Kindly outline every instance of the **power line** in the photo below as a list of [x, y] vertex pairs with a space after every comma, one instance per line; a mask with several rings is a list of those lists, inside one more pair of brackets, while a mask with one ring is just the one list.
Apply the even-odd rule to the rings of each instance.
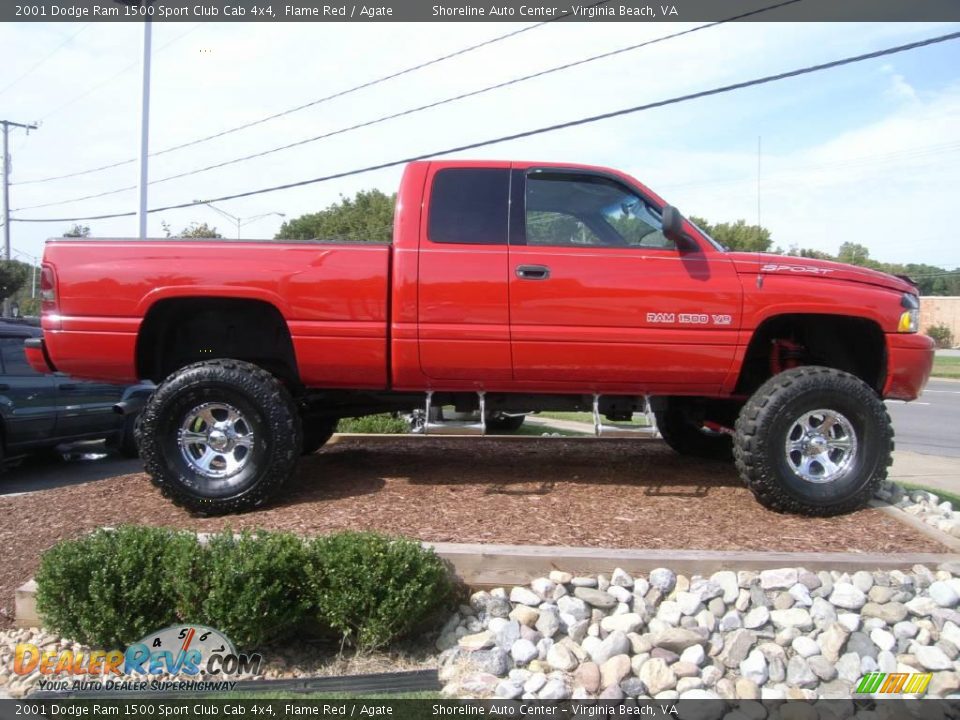
[[[415, 65], [349, 88], [256, 120], [181, 144], [176, 145], [151, 153], [150, 157], [158, 156], [196, 145], [256, 126], [359, 91], [417, 71], [536, 29], [571, 15], [572, 10], [549, 20], [533, 24]], [[23, 185], [54, 181], [98, 172], [132, 163], [137, 160], [133, 158], [89, 169], [61, 175], [22, 181], [16, 184]], [[611, 0], [598, 0], [587, 7], [594, 7], [605, 4]], [[125, 72], [129, 67], [120, 72]]]
[[[895, 54], [953, 40], [960, 39], [960, 31], [910, 43], [774, 74], [648, 103], [630, 107], [463, 145], [314, 178], [207, 199], [202, 202], [220, 202], [309, 185], [394, 167], [420, 160], [456, 153], [588, 124], [608, 119], [667, 106], [805, 75]], [[94, 220], [132, 216], [135, 212], [126, 212], [80, 217], [58, 218], [11, 218], [20, 222], [68, 222], [80, 220]], [[187, 202], [150, 209], [151, 213], [190, 207], [204, 203]]]
[[[42, 117], [41, 121], [45, 120], [56, 114], [107, 85], [111, 84], [114, 80], [140, 64], [138, 60], [125, 66], [120, 70], [103, 81], [92, 86], [80, 94], [62, 104]], [[171, 40], [157, 48], [156, 52], [159, 53], [176, 43], [203, 26], [203, 23], [198, 23], [188, 30], [173, 38]], [[40, 181], [32, 181], [28, 180], [15, 183], [17, 185], [22, 185]], [[135, 162], [135, 160], [130, 160], [129, 162]]]
[[0, 95], [1, 95], [27, 77], [53, 57], [62, 49], [76, 38], [81, 33], [89, 27], [92, 23], [87, 23], [82, 26], [75, 32], [54, 48], [53, 50], [32, 66], [25, 72], [9, 83], [0, 89]]
[[[786, 0], [773, 5], [688, 29], [553, 67], [537, 72], [423, 105], [358, 123], [280, 146], [150, 181], [149, 186], [179, 179], [258, 158], [392, 120], [500, 89], [634, 50], [674, 39], [799, 2], [804, 0]], [[137, 186], [127, 186], [110, 190], [67, 199], [20, 207], [16, 211], [39, 209], [104, 197], [134, 190]]]

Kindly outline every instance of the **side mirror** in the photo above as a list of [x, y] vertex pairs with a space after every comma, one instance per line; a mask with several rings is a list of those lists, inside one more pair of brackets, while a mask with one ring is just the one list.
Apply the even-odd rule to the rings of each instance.
[[687, 237], [683, 230], [683, 218], [679, 210], [675, 207], [670, 205], [665, 205], [662, 211], [662, 231], [664, 236], [679, 248], [685, 247], [689, 242]]

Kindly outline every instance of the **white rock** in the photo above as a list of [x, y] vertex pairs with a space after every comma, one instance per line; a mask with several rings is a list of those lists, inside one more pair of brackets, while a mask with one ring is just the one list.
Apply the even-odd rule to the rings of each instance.
[[855, 613], [840, 613], [837, 618], [838, 622], [852, 632], [855, 632], [859, 630], [861, 625], [861, 617]]
[[538, 698], [548, 700], [559, 700], [568, 699], [571, 694], [570, 689], [562, 679], [558, 678], [554, 678], [549, 680], [542, 689], [538, 692]]
[[928, 590], [931, 599], [939, 606], [943, 608], [952, 608], [960, 602], [960, 598], [952, 586], [946, 582], [938, 581], [931, 584]]
[[832, 593], [829, 598], [829, 602], [836, 607], [839, 607], [850, 610], [859, 610], [867, 602], [867, 598], [864, 592], [850, 583], [836, 583]]
[[634, 613], [628, 613], [626, 614], [614, 615], [603, 618], [600, 623], [601, 629], [607, 632], [620, 631], [624, 633], [633, 633], [640, 629], [644, 624], [643, 619], [638, 615]]
[[699, 610], [703, 608], [702, 602], [699, 594], [691, 592], [677, 592], [675, 600], [682, 615], [687, 616], [695, 615]]
[[796, 654], [804, 658], [810, 657], [820, 653], [820, 648], [816, 641], [805, 635], [801, 635], [792, 641], [791, 646]]
[[549, 579], [558, 584], [566, 584], [571, 582], [573, 578], [572, 574], [565, 572], [554, 570], [549, 573]]
[[934, 600], [928, 597], [917, 596], [904, 604], [913, 615], [924, 617], [930, 616], [938, 607]]
[[671, 601], [663, 601], [660, 605], [656, 616], [659, 620], [672, 626], [679, 625], [681, 614], [680, 606], [675, 602]]
[[729, 604], [735, 602], [739, 596], [740, 589], [736, 573], [731, 571], [720, 571], [711, 575], [710, 580], [719, 585], [722, 591], [722, 596], [724, 603]]
[[512, 644], [510, 652], [517, 665], [525, 665], [534, 659], [538, 657], [538, 651], [536, 647], [533, 643], [526, 639], [521, 638]]
[[664, 660], [658, 658], [654, 658], [649, 660], [641, 667], [639, 675], [640, 679], [648, 689], [649, 694], [654, 695], [676, 687], [677, 679], [673, 671], [669, 668]]
[[796, 604], [805, 607], [809, 607], [812, 605], [812, 601], [809, 589], [804, 585], [800, 583], [797, 583], [790, 588], [789, 595], [794, 598]]
[[531, 589], [543, 600], [552, 599], [552, 595], [556, 585], [551, 579], [541, 577], [534, 579], [531, 583]]
[[813, 622], [809, 612], [803, 608], [792, 608], [784, 610], [775, 610], [770, 613], [771, 620], [776, 627], [781, 628], [789, 628], [794, 627], [800, 630], [809, 630], [813, 628]]
[[532, 607], [537, 607], [543, 602], [541, 597], [528, 588], [517, 586], [512, 589], [510, 593], [510, 602], [526, 605]]
[[546, 661], [552, 668], [565, 672], [570, 672], [576, 668], [579, 663], [577, 659], [571, 651], [565, 646], [561, 644], [554, 644], [549, 650], [547, 654]]
[[952, 669], [953, 665], [951, 661], [941, 649], [935, 646], [924, 646], [914, 645], [913, 653], [918, 663], [926, 670], [930, 671], [947, 670]]
[[699, 645], [693, 645], [685, 649], [680, 655], [680, 661], [694, 665], [699, 666], [703, 664], [706, 658], [705, 652], [702, 646], [698, 644]]
[[798, 582], [798, 573], [796, 568], [780, 568], [782, 569], [765, 570], [760, 573], [760, 580], [761, 588], [765, 590], [782, 589], [788, 589]]
[[758, 606], [749, 611], [743, 618], [743, 627], [750, 629], [757, 629], [767, 624], [770, 619], [770, 614], [768, 609], [763, 606]]
[[[893, 628], [894, 637], [898, 639], [907, 639], [915, 637], [919, 630], [918, 626], [914, 623], [910, 621], [903, 621], [895, 624]], [[940, 635], [943, 637], [943, 630]]]
[[475, 651], [493, 647], [495, 642], [493, 633], [486, 631], [464, 636], [459, 639], [458, 643], [461, 648], [468, 651]]
[[896, 638], [888, 631], [881, 629], [875, 629], [870, 633], [870, 637], [874, 644], [881, 650], [885, 650], [892, 651], [896, 644]]
[[763, 686], [769, 677], [767, 659], [759, 649], [755, 649], [740, 663], [739, 668], [741, 676], [755, 683], [759, 686]]
[[612, 586], [618, 586], [630, 589], [633, 589], [635, 582], [634, 578], [627, 572], [620, 568], [615, 568], [612, 574], [610, 581]]
[[649, 584], [653, 587], [658, 589], [663, 593], [668, 593], [673, 590], [676, 584], [676, 576], [674, 572], [665, 568], [657, 568], [650, 572], [649, 577]]
[[557, 600], [557, 606], [562, 618], [566, 615], [576, 620], [583, 620], [591, 618], [591, 608], [582, 599], [567, 595]]

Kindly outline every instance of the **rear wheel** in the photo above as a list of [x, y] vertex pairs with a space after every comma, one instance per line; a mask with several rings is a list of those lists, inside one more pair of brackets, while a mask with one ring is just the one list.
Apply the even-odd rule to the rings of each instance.
[[302, 425], [303, 431], [303, 440], [301, 452], [302, 455], [307, 455], [315, 453], [328, 441], [335, 431], [338, 423], [338, 419], [309, 420], [304, 418]]
[[733, 441], [731, 435], [708, 429], [693, 406], [685, 402], [671, 401], [664, 410], [655, 412], [657, 428], [663, 439], [673, 450], [682, 455], [729, 461], [733, 456]]
[[153, 394], [143, 412], [138, 430], [140, 452], [154, 484], [177, 504], [199, 514], [220, 514], [244, 510], [264, 504], [294, 471], [302, 444], [300, 421], [293, 399], [278, 379], [256, 365], [236, 360], [213, 360], [187, 366], [170, 377]]
[[850, 512], [866, 504], [886, 477], [893, 447], [893, 431], [883, 401], [870, 386], [851, 374], [830, 368], [809, 366], [781, 372], [762, 385], [744, 407], [736, 424], [735, 455], [738, 470], [743, 480], [763, 505], [776, 511], [825, 516]]

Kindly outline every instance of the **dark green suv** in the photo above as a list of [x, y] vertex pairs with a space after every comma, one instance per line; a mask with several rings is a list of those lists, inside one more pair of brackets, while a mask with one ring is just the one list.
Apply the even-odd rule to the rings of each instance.
[[12, 321], [0, 320], [0, 460], [74, 441], [106, 439], [109, 447], [128, 457], [137, 457], [137, 450], [133, 435], [134, 413], [121, 414], [114, 408], [120, 404], [138, 408], [154, 389], [152, 384], [127, 386], [77, 380], [61, 373], [39, 374], [27, 363], [24, 351], [24, 340], [42, 336], [40, 328]]

